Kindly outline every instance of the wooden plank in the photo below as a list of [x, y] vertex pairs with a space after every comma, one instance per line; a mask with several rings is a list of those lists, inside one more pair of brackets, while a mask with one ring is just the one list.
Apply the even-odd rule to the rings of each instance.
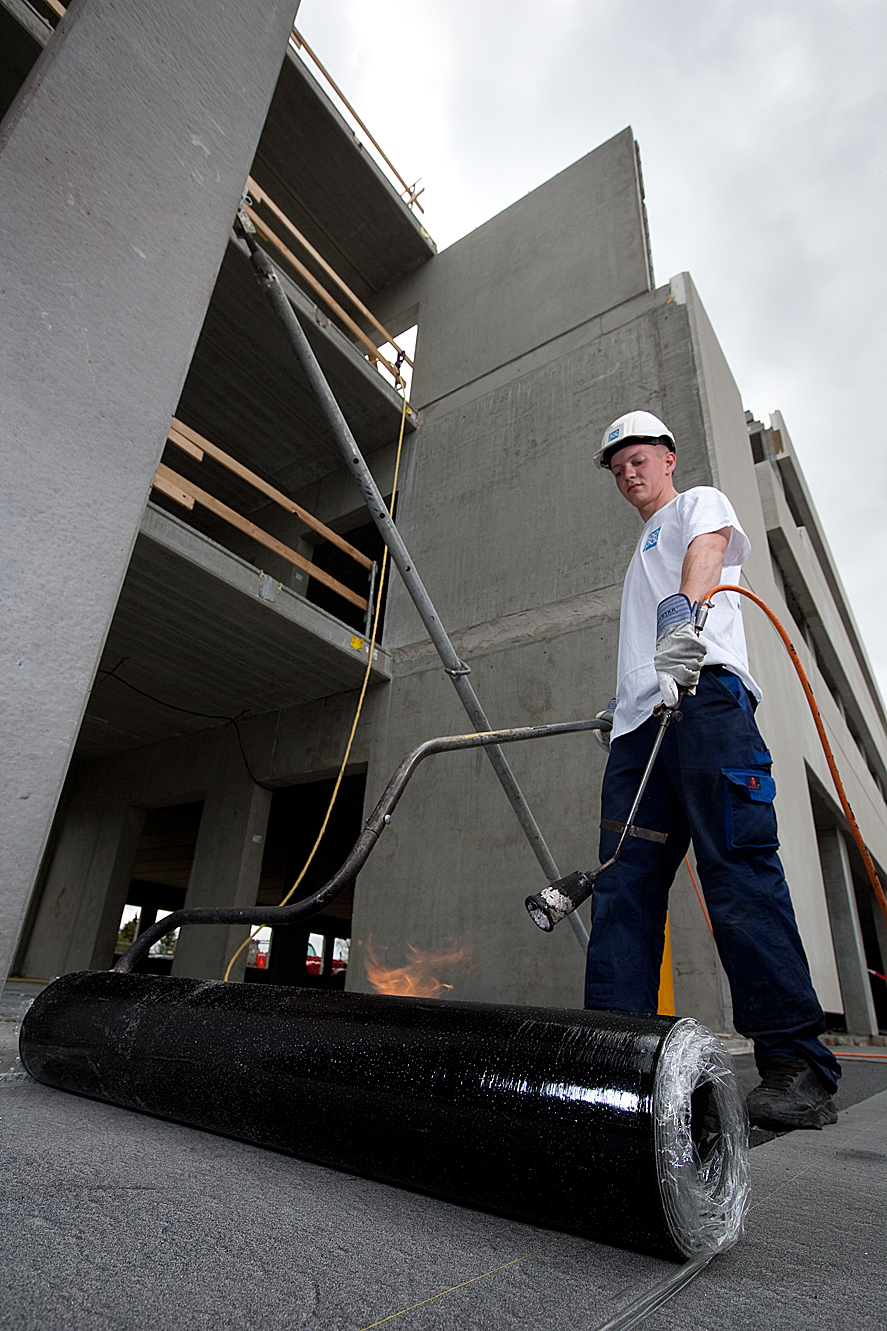
[[370, 569], [374, 561], [287, 496], [265, 481], [214, 444], [174, 417], [169, 434], [171, 441], [178, 444], [179, 438], [184, 441], [179, 447], [189, 445], [202, 453], [208, 454], [228, 469], [248, 482], [287, 511], [299, 517], [301, 521], [350, 556], [363, 567]]
[[160, 467], [153, 481], [153, 486], [187, 509], [193, 509], [195, 502], [194, 498], [166, 477], [160, 475]]
[[161, 482], [178, 488], [181, 492], [274, 552], [362, 610], [367, 610], [368, 599], [360, 596], [284, 544], [202, 489], [161, 464], [158, 468], [155, 478], [155, 485], [162, 489]]
[[[403, 188], [412, 198], [414, 187], [409, 186], [396, 168], [363, 121], [314, 52], [305, 41], [294, 25], [292, 30], [292, 34], [297, 46], [305, 50], [357, 122], [393, 173]], [[424, 208], [417, 203], [419, 210], [424, 213]]]
[[[247, 182], [247, 188], [256, 201], [264, 204], [290, 232], [294, 237], [373, 326], [386, 342], [392, 344], [399, 354], [402, 350], [395, 340], [338, 274], [254, 179], [249, 175]], [[412, 368], [414, 362], [403, 352], [405, 362]]]
[[202, 462], [204, 456], [205, 450], [194, 443], [175, 428], [175, 420], [170, 428], [168, 437], [171, 442], [198, 461]]
[[246, 205], [245, 210], [261, 238], [272, 244], [321, 299], [346, 325], [374, 358], [382, 362], [395, 379], [400, 377], [398, 371], [377, 348], [374, 343], [333, 297], [254, 210]]

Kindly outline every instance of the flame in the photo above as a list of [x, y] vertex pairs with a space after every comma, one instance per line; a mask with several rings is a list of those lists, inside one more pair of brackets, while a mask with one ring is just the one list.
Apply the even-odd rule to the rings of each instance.
[[407, 943], [407, 951], [412, 958], [404, 966], [392, 968], [384, 966], [378, 956], [370, 936], [366, 945], [365, 966], [368, 980], [376, 992], [392, 995], [435, 998], [444, 990], [449, 990], [454, 987], [435, 978], [432, 972], [443, 966], [451, 966], [463, 963], [469, 954], [465, 947], [446, 952], [425, 952]]

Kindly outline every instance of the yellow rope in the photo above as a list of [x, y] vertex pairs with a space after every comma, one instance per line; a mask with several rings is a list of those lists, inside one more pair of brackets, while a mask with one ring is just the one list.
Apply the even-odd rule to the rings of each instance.
[[[287, 904], [302, 882], [313, 860], [327, 828], [345, 772], [361, 714], [369, 681], [380, 617], [389, 552], [386, 545], [382, 559], [367, 663], [353, 722], [342, 761], [322, 826], [306, 861], [297, 879], [279, 904], [283, 906]], [[393, 517], [396, 498], [399, 472], [407, 409], [408, 405], [404, 380], [399, 375], [399, 383], [403, 393], [403, 404], [392, 489], [391, 512]], [[224, 977], [227, 982], [235, 962], [243, 951], [264, 926], [258, 926], [245, 940], [229, 960]]]

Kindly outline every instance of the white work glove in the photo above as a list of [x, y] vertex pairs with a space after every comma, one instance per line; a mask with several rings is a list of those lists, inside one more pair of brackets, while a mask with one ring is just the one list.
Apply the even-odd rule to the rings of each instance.
[[662, 601], [657, 608], [657, 636], [654, 664], [663, 701], [671, 709], [677, 705], [681, 692], [695, 693], [707, 649], [694, 629], [695, 608], [684, 593], [677, 593]]
[[610, 737], [617, 701], [615, 698], [610, 700], [606, 709], [596, 714], [596, 719], [609, 723], [610, 729], [604, 730], [593, 730], [592, 734], [595, 740], [603, 750], [609, 754], [610, 744]]

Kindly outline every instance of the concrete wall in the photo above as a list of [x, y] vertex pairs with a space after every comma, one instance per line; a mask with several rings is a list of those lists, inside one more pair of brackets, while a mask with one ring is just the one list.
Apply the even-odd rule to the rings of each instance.
[[194, 0], [155, 0], [149, 5], [121, 5], [114, 0], [74, 0], [0, 128], [0, 186], [8, 219], [3, 248], [3, 310], [4, 568], [7, 584], [2, 671], [12, 695], [2, 778], [4, 884], [0, 898], [0, 974], [5, 976], [139, 522], [283, 58], [297, 0], [252, 0], [210, 9]]
[[[887, 737], [878, 703], [859, 658], [866, 659], [854, 636], [852, 619], [834, 595], [841, 590], [822, 533], [797, 526], [777, 470], [789, 459], [796, 463], [782, 418], [781, 458], [754, 465], [740, 395], [692, 281], [684, 273], [670, 283], [676, 301], [687, 309], [715, 480], [731, 498], [752, 544], [752, 554], [743, 569], [743, 582], [772, 608], [788, 629], [813, 688], [850, 801], [872, 853], [883, 863], [887, 860], [887, 808], [821, 672], [810, 645], [796, 632], [771, 555], [771, 544], [786, 554], [810, 595], [804, 614], [821, 626], [835, 656], [835, 672], [845, 680], [846, 695], [858, 707], [861, 725], [870, 732], [879, 753], [887, 753]], [[827, 1011], [844, 1010], [808, 784], [811, 771], [838, 806], [832, 779], [795, 670], [775, 630], [760, 610], [747, 601], [743, 609], [752, 671], [765, 692], [757, 719], [774, 757], [781, 849], [799, 926], [820, 998]], [[809, 522], [817, 523], [810, 503]]]
[[386, 327], [403, 324], [404, 313], [420, 303], [418, 336], [411, 396], [418, 407], [442, 397], [628, 299], [653, 287], [637, 151], [630, 127], [626, 129], [432, 259], [412, 279], [384, 294], [376, 310]]

